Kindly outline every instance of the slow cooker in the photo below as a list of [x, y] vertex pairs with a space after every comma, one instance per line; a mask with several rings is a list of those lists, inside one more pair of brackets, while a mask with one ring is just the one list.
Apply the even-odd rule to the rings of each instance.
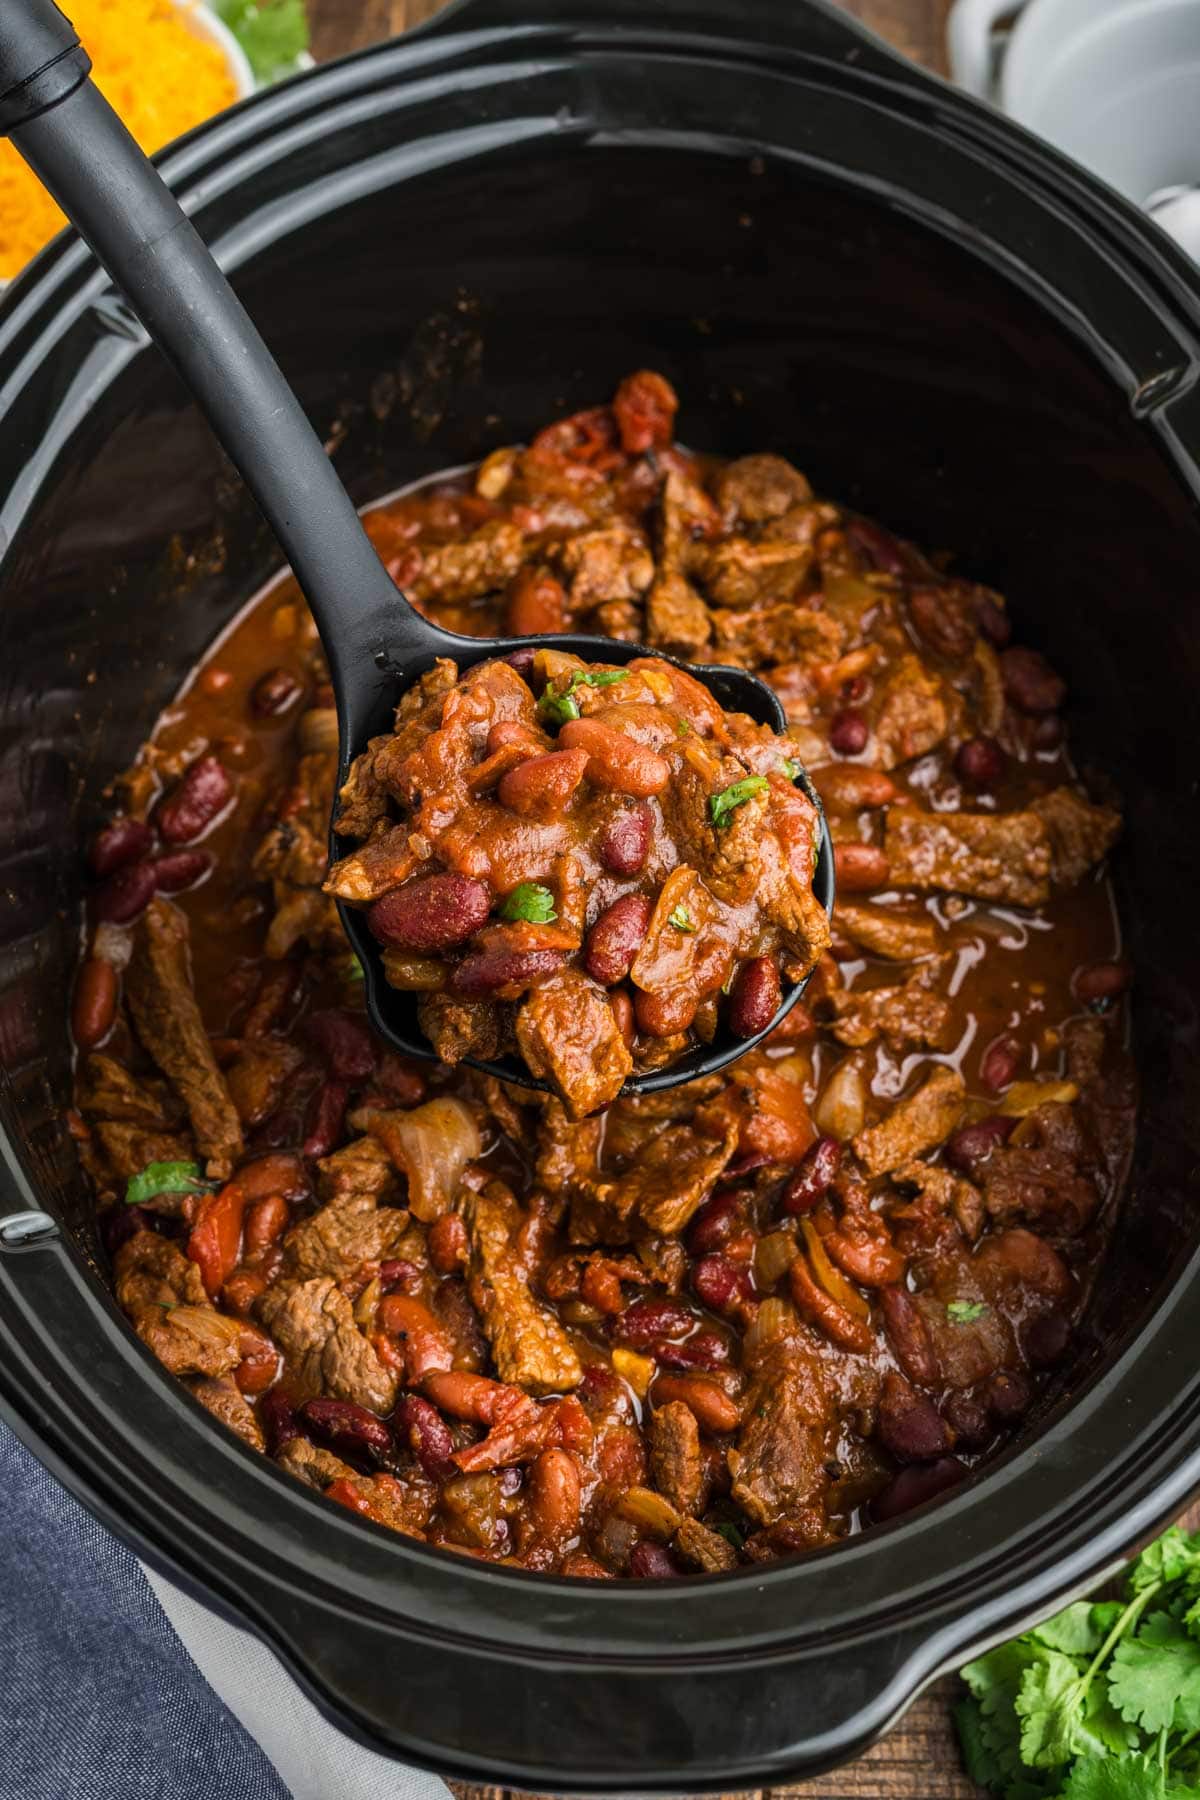
[[221, 1431], [135, 1339], [108, 1295], [64, 1111], [71, 1095], [66, 1007], [80, 919], [80, 855], [107, 779], [127, 762], [193, 660], [275, 565], [273, 544], [184, 393], [82, 244], [67, 233], [10, 290], [0, 311], [0, 1401], [8, 1420], [74, 1494], [151, 1563], [263, 1637], [334, 1721], [373, 1747], [457, 1777], [562, 1792], [727, 1790], [808, 1776], [860, 1752], [934, 1675], [1094, 1582], [1200, 1487], [1200, 982], [1196, 698], [1200, 690], [1200, 276], [1149, 223], [1059, 155], [901, 60], [819, 0], [465, 0], [427, 28], [245, 102], [168, 152], [162, 167], [224, 264], [361, 501], [523, 437], [546, 417], [595, 401], [631, 366], [659, 367], [685, 395], [684, 434], [696, 448], [786, 453], [825, 491], [954, 556], [958, 567], [1010, 595], [1021, 632], [1071, 677], [1074, 742], [1124, 797], [1129, 823], [1116, 868], [1138, 985], [1134, 1027], [1143, 1088], [1139, 1149], [1116, 1239], [1076, 1354], [1016, 1447], [943, 1500], [822, 1553], [750, 1572], [665, 1583], [581, 1583], [481, 1565], [401, 1539], [330, 1506]]

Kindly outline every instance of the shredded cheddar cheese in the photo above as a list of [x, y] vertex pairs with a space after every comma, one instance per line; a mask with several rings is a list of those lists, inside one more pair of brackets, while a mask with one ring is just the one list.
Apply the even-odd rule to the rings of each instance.
[[[185, 6], [174, 0], [71, 0], [70, 17], [93, 62], [93, 78], [143, 149], [152, 153], [235, 100], [235, 82], [220, 47], [197, 36], [188, 25]], [[67, 221], [9, 142], [0, 140], [0, 279], [12, 278]]]

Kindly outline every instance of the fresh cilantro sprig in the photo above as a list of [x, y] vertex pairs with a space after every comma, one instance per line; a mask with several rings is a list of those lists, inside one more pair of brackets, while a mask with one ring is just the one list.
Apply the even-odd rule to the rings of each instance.
[[767, 776], [755, 775], [746, 777], [720, 792], [709, 797], [710, 820], [714, 827], [722, 829], [728, 825], [733, 811], [755, 795], [769, 787]]
[[956, 1710], [956, 1723], [968, 1774], [991, 1793], [1006, 1800], [1180, 1800], [1200, 1794], [1200, 1532], [1190, 1536], [1174, 1526], [1135, 1560], [1126, 1577], [1123, 1600], [1074, 1603], [1050, 1620], [977, 1659], [962, 1671], [970, 1695]]
[[539, 699], [537, 711], [542, 720], [560, 725], [580, 717], [580, 707], [574, 696], [580, 687], [605, 688], [626, 679], [623, 671], [599, 671], [577, 670], [572, 675], [565, 689], [556, 692], [548, 688]]
[[297, 71], [309, 46], [309, 33], [304, 0], [216, 0], [215, 10], [238, 42], [248, 61], [256, 81], [265, 86]]
[[951, 1323], [960, 1324], [974, 1323], [988, 1310], [985, 1303], [956, 1300], [946, 1303], [947, 1316]]
[[213, 1184], [203, 1178], [197, 1163], [184, 1161], [162, 1161], [151, 1163], [128, 1180], [124, 1198], [127, 1205], [141, 1205], [161, 1194], [174, 1193], [197, 1194], [211, 1192]]
[[550, 890], [537, 883], [526, 881], [521, 883], [508, 894], [500, 909], [501, 917], [509, 921], [523, 921], [535, 924], [549, 924], [557, 918], [553, 895]]
[[681, 904], [675, 906], [668, 916], [668, 922], [676, 931], [686, 934], [695, 933], [696, 927], [687, 909]]

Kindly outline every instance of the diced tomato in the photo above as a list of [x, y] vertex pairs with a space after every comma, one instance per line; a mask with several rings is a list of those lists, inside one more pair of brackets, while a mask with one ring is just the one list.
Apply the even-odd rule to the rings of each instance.
[[208, 1196], [202, 1202], [187, 1244], [187, 1255], [198, 1265], [206, 1291], [214, 1299], [238, 1263], [246, 1198], [242, 1188], [235, 1182], [231, 1182], [216, 1193]]
[[652, 371], [638, 371], [621, 382], [613, 403], [613, 409], [620, 435], [622, 448], [630, 455], [640, 455], [651, 449], [665, 449], [672, 441], [678, 399], [671, 385], [660, 375]]

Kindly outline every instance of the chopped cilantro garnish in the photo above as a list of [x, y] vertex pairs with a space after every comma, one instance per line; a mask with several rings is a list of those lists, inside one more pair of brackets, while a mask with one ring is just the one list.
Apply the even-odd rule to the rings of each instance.
[[741, 1550], [745, 1541], [744, 1535], [737, 1525], [730, 1521], [720, 1521], [711, 1528], [722, 1537], [736, 1550]]
[[542, 718], [560, 725], [580, 717], [580, 708], [573, 696], [579, 688], [585, 686], [600, 688], [610, 686], [625, 679], [625, 673], [619, 670], [603, 671], [577, 670], [572, 675], [565, 689], [558, 692], [547, 689], [539, 699], [537, 711]]
[[800, 778], [804, 772], [803, 764], [797, 759], [787, 758], [784, 763], [784, 772], [789, 780], [794, 782]]
[[766, 777], [757, 775], [744, 778], [721, 792], [710, 796], [709, 803], [710, 818], [713, 825], [719, 829], [727, 825], [733, 811], [754, 795], [766, 789], [768, 782]]
[[217, 0], [215, 10], [241, 46], [257, 82], [264, 85], [296, 72], [309, 45], [309, 35], [304, 0]]
[[677, 905], [669, 915], [668, 922], [673, 928], [682, 933], [692, 933], [697, 929], [687, 909], [681, 905]]
[[946, 1304], [947, 1317], [952, 1323], [961, 1324], [976, 1322], [988, 1309], [984, 1303], [964, 1301], [953, 1301]]
[[688, 720], [679, 716], [676, 720], [675, 730], [678, 737], [683, 738], [691, 734], [691, 726]]
[[127, 1205], [139, 1205], [158, 1195], [168, 1193], [207, 1193], [214, 1186], [201, 1176], [198, 1165], [193, 1162], [164, 1162], [151, 1162], [128, 1181], [124, 1198]]
[[500, 909], [501, 917], [510, 921], [523, 921], [535, 924], [546, 924], [554, 921], [557, 916], [552, 893], [546, 887], [529, 881], [521, 883], [507, 895]]

